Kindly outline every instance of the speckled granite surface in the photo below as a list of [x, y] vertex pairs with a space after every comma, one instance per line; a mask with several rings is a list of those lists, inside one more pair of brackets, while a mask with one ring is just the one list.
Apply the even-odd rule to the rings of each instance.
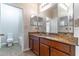
[[58, 41], [64, 43], [70, 44], [73, 45], [77, 45], [77, 39], [76, 39], [73, 37], [66, 36], [64, 35], [56, 34], [48, 35], [50, 34], [46, 35], [48, 34], [41, 34], [43, 33], [40, 34], [36, 33], [34, 34], [34, 33], [30, 35], [32, 35], [40, 37], [50, 39], [48, 40], [53, 40]]

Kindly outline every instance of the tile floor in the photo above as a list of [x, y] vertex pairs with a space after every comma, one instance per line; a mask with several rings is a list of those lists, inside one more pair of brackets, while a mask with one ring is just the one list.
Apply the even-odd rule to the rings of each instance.
[[18, 55], [21, 56], [36, 56], [33, 52], [29, 50], [29, 51], [24, 52]]
[[5, 46], [1, 48], [0, 49], [0, 56], [35, 56], [35, 54], [31, 51], [21, 52], [21, 49], [19, 44], [15, 44], [11, 47], [9, 47]]

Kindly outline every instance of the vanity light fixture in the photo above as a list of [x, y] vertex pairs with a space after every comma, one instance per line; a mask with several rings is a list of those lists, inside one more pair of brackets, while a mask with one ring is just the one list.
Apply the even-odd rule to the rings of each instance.
[[44, 3], [40, 5], [40, 12], [42, 12], [46, 10], [51, 7], [52, 7], [52, 3]]

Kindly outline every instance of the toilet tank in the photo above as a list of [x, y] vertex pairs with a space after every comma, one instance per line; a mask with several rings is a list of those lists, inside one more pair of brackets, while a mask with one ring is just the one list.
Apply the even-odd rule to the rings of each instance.
[[13, 33], [8, 33], [7, 36], [7, 38], [13, 38]]

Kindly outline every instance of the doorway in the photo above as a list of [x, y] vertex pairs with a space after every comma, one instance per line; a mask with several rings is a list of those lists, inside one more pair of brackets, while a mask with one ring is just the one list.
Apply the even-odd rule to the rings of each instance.
[[[6, 49], [8, 53], [10, 51], [13, 53], [12, 51], [14, 51], [14, 50], [12, 50], [12, 51], [10, 49], [14, 49], [15, 48], [16, 51], [18, 51], [19, 54], [19, 51], [23, 51], [24, 48], [24, 45], [23, 44], [24, 44], [24, 27], [23, 27], [23, 15], [22, 15], [22, 9], [21, 8], [18, 8], [11, 5], [8, 5], [8, 4], [1, 4], [1, 20], [0, 20], [0, 34], [3, 34], [3, 36], [0, 36], [1, 39], [0, 39], [0, 47], [2, 47], [0, 49], [3, 51]], [[9, 46], [7, 46], [8, 42], [7, 42], [8, 40], [7, 39], [8, 39], [8, 35], [9, 33], [12, 34], [12, 44], [13, 44], [12, 46], [9, 47]], [[3, 52], [0, 52], [1, 53], [3, 54]], [[6, 53], [5, 51], [4, 53]], [[9, 37], [11, 38], [10, 36]], [[15, 47], [13, 48], [13, 47]], [[6, 48], [4, 49], [4, 48]], [[19, 50], [18, 50], [19, 49]], [[11, 54], [10, 55], [11, 55]]]

